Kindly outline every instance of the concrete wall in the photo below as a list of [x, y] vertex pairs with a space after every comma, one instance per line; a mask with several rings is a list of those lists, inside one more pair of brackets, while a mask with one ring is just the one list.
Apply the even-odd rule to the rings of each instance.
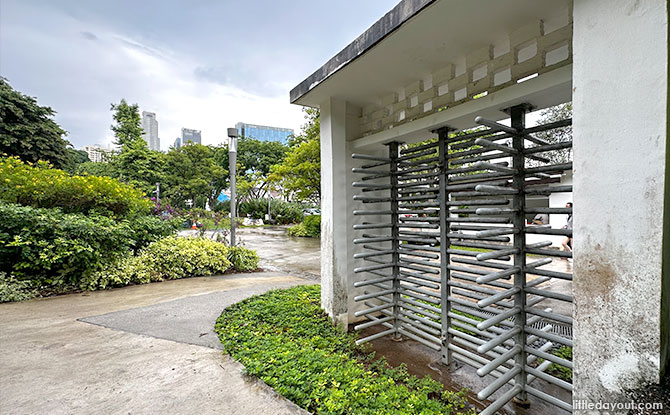
[[574, 271], [575, 319], [574, 325], [575, 343], [574, 399], [594, 402], [624, 400], [625, 390], [658, 381], [662, 366], [661, 353], [666, 341], [661, 335], [662, 250], [664, 206], [668, 201], [664, 194], [668, 127], [668, 85], [667, 2], [663, 0], [630, 1], [626, 0], [574, 0], [574, 64], [573, 68], [575, 248]]

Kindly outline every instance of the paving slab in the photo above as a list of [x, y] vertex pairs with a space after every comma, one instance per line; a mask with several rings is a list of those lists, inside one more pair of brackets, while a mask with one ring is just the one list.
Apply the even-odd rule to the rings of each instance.
[[[241, 365], [223, 354], [212, 342], [214, 335], [200, 336], [226, 305], [274, 287], [302, 284], [310, 282], [281, 273], [254, 273], [178, 280], [97, 292], [69, 295], [18, 303], [0, 305], [0, 414], [255, 414], [307, 414], [303, 410], [277, 394], [262, 382], [245, 376]], [[187, 323], [168, 325], [178, 313], [187, 313]]]

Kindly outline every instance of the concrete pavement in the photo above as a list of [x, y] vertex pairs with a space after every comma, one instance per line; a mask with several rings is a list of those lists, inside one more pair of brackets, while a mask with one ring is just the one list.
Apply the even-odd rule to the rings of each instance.
[[304, 280], [281, 273], [255, 273], [177, 280], [89, 293], [77, 294], [10, 304], [0, 304], [0, 414], [154, 414], [296, 414], [307, 413], [278, 395], [263, 383], [243, 376], [241, 364], [222, 354], [212, 330], [216, 318], [225, 307], [244, 298], [270, 289], [308, 283]]

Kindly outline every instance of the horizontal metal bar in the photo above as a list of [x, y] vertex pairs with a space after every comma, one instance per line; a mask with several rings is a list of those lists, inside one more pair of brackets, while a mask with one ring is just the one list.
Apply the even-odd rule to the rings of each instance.
[[519, 327], [515, 327], [508, 330], [503, 334], [502, 334], [482, 345], [477, 348], [477, 352], [481, 353], [485, 353], [509, 339], [521, 332], [521, 330]]
[[572, 229], [554, 229], [537, 226], [530, 225], [525, 227], [525, 233], [530, 234], [536, 234], [555, 235], [559, 235], [572, 237]]
[[490, 236], [480, 236], [476, 234], [466, 234], [455, 232], [457, 233], [451, 233], [447, 234], [447, 237], [453, 239], [477, 240], [487, 241], [502, 242], [510, 242], [510, 237]]
[[542, 172], [548, 172], [559, 171], [572, 170], [573, 165], [571, 161], [570, 163], [562, 163], [545, 166], [526, 168], [525, 171], [526, 174], [532, 174]]
[[421, 343], [428, 347], [432, 348], [434, 350], [439, 351], [441, 350], [441, 346], [428, 341], [402, 328], [398, 328], [398, 332], [404, 335], [409, 338]]
[[501, 249], [495, 252], [491, 252], [481, 253], [476, 256], [477, 260], [483, 261], [486, 260], [498, 258], [502, 256], [510, 255], [518, 253], [520, 249], [514, 248], [509, 248], [507, 249]]
[[554, 278], [572, 281], [572, 274], [568, 273], [553, 271], [536, 268], [526, 268], [526, 273], [539, 275]]
[[448, 223], [479, 223], [506, 224], [511, 222], [510, 218], [504, 217], [469, 217], [465, 218], [457, 217], [448, 217], [447, 220]]
[[553, 354], [543, 351], [527, 346], [523, 349], [528, 353], [533, 354], [539, 357], [573, 370], [573, 362], [559, 357]]
[[515, 287], [510, 289], [491, 296], [485, 299], [478, 301], [477, 305], [480, 307], [487, 307], [494, 304], [515, 294], [522, 290], [520, 287]]
[[514, 385], [510, 390], [506, 392], [497, 399], [486, 408], [480, 412], [480, 415], [493, 415], [501, 408], [510, 401], [518, 394], [523, 390], [521, 385]]
[[383, 337], [387, 335], [393, 334], [397, 331], [396, 330], [395, 328], [390, 328], [390, 329], [380, 332], [362, 339], [357, 340], [355, 343], [358, 345], [377, 339]]
[[[445, 204], [448, 206], [475, 206], [496, 205], [505, 205], [509, 204], [510, 200], [508, 199], [489, 199], [487, 200], [481, 199], [479, 200], [467, 200], [449, 201]], [[448, 190], [450, 186], [447, 186]]]
[[525, 208], [523, 213], [535, 213], [556, 214], [572, 214], [572, 208]]
[[434, 259], [439, 259], [439, 255], [430, 253], [414, 251], [415, 250], [409, 250], [403, 249], [403, 246], [401, 245], [398, 250], [398, 253], [402, 255], [409, 255], [423, 258]]
[[399, 153], [403, 155], [421, 151], [430, 148], [437, 147], [440, 143], [436, 140], [432, 142], [425, 144], [419, 146], [406, 148], [399, 151]]
[[526, 250], [529, 249], [542, 248], [547, 247], [552, 245], [552, 242], [550, 241], [540, 241], [542, 242], [538, 242], [526, 245]]
[[554, 193], [569, 192], [573, 192], [573, 185], [559, 185], [557, 186], [530, 187], [525, 188], [524, 190], [526, 194], [535, 195], [548, 195]]
[[476, 214], [479, 215], [493, 215], [510, 214], [518, 212], [518, 209], [504, 208], [499, 208], [495, 207], [497, 208], [477, 208], [476, 210]]
[[568, 391], [572, 392], [573, 388], [573, 385], [567, 382], [547, 374], [529, 366], [525, 366], [525, 371], [539, 378]]
[[431, 148], [416, 152], [410, 153], [405, 153], [400, 157], [396, 159], [398, 162], [403, 161], [434, 154], [437, 154], [438, 149], [434, 147], [431, 147]]
[[536, 146], [538, 147], [532, 147], [524, 149], [524, 155], [540, 153], [550, 151], [572, 148], [572, 141], [568, 141], [564, 142], [560, 142], [551, 144]]
[[573, 347], [573, 343], [572, 340], [540, 330], [534, 328], [527, 325], [524, 327], [524, 331], [531, 334], [543, 339], [549, 340], [553, 342], [562, 344], [566, 346]]
[[354, 297], [354, 301], [362, 301], [394, 293], [395, 292], [394, 288], [389, 290], [385, 290], [377, 292], [359, 295]]
[[357, 216], [360, 215], [390, 215], [393, 213], [389, 210], [354, 210], [352, 214]]
[[475, 119], [475, 123], [491, 128], [491, 132], [502, 131], [508, 134], [514, 135], [518, 135], [522, 132], [512, 127], [509, 127], [494, 121], [488, 120], [478, 115]]
[[521, 312], [521, 308], [517, 306], [507, 311], [502, 312], [499, 314], [481, 322], [476, 325], [479, 330], [485, 330], [492, 326], [493, 326], [518, 314]]
[[539, 289], [533, 288], [527, 288], [524, 290], [528, 293], [558, 300], [573, 303], [573, 297], [570, 295], [558, 293], [546, 290]]
[[359, 273], [373, 271], [384, 269], [391, 268], [397, 265], [398, 264], [392, 263], [380, 263], [380, 264], [354, 268], [354, 273]]
[[572, 414], [573, 408], [571, 404], [565, 402], [553, 396], [534, 388], [530, 386], [526, 385], [524, 389], [526, 392], [536, 397], [565, 410]]
[[354, 316], [358, 317], [363, 316], [389, 308], [395, 306], [392, 304], [384, 304], [362, 310], [358, 311], [354, 313]]
[[413, 300], [411, 298], [407, 298], [401, 297], [400, 299], [401, 303], [406, 303], [412, 305], [414, 305], [421, 308], [424, 308], [435, 313], [441, 313], [441, 309], [430, 305]]
[[479, 138], [475, 140], [475, 144], [495, 150], [498, 150], [508, 154], [518, 154], [518, 150], [508, 146], [495, 143], [491, 141], [484, 138]]
[[483, 192], [493, 194], [511, 195], [518, 194], [520, 190], [511, 188], [498, 186], [483, 185], [479, 185], [474, 188], [478, 192]]
[[369, 174], [381, 177], [391, 176], [393, 174], [389, 171], [378, 171], [361, 168], [352, 168], [352, 173], [356, 173]]
[[355, 244], [371, 243], [380, 242], [385, 242], [392, 241], [394, 238], [390, 236], [388, 237], [383, 237], [379, 236], [381, 237], [366, 237], [354, 239], [353, 242]]
[[410, 277], [408, 277], [400, 275], [400, 276], [396, 277], [402, 282], [404, 282], [414, 284], [425, 287], [435, 289], [439, 289], [439, 285], [434, 283], [429, 282], [422, 280], [418, 280], [410, 279]]
[[526, 307], [525, 310], [527, 314], [531, 314], [539, 316], [548, 319], [554, 320], [563, 323], [570, 324], [574, 323], [572, 317], [566, 316], [559, 314], [531, 307]]
[[503, 163], [490, 163], [481, 161], [476, 163], [475, 163], [473, 167], [479, 170], [493, 170], [506, 173], [516, 173], [517, 169], [507, 167], [508, 163], [507, 162]]
[[393, 225], [390, 223], [366, 223], [364, 224], [355, 224], [353, 227], [354, 230], [377, 229], [391, 228]]
[[[400, 294], [415, 298], [426, 302], [438, 305], [440, 304], [440, 300], [439, 299], [417, 293], [407, 287], [402, 287], [401, 285], [400, 290], [399, 289]], [[405, 300], [407, 299], [402, 299]]]
[[394, 319], [394, 316], [388, 316], [386, 317], [385, 317], [374, 320], [354, 326], [354, 330], [358, 331], [367, 328], [384, 323], [390, 321]]
[[491, 268], [504, 270], [505, 269], [511, 269], [513, 266], [509, 264], [485, 261], [478, 261], [475, 259], [456, 257], [450, 258], [454, 262], [467, 264], [471, 265], [475, 265], [479, 267]]
[[382, 203], [389, 202], [393, 199], [390, 197], [374, 197], [370, 196], [354, 195], [353, 198], [354, 201], [360, 201], [364, 203]]
[[393, 161], [391, 159], [387, 157], [374, 156], [363, 154], [359, 154], [355, 153], [350, 156], [354, 159], [368, 160], [375, 161], [385, 162], [389, 162]]
[[[477, 395], [478, 399], [486, 399], [507, 383], [513, 380], [515, 376], [521, 372], [521, 368], [519, 366], [515, 366], [502, 376], [489, 384], [486, 388], [482, 389]], [[490, 413], [494, 413], [494, 411]]]
[[546, 256], [559, 257], [568, 258], [572, 258], [572, 252], [555, 250], [541, 249], [530, 248], [526, 248], [525, 251], [530, 254], [534, 254]]
[[356, 288], [374, 284], [390, 281], [395, 279], [395, 277], [393, 276], [386, 276], [388, 277], [384, 277], [367, 280], [357, 281], [353, 284]]
[[521, 271], [520, 267], [514, 267], [510, 268], [496, 272], [487, 274], [477, 278], [476, 282], [479, 284], [484, 284], [504, 278], [507, 278]]

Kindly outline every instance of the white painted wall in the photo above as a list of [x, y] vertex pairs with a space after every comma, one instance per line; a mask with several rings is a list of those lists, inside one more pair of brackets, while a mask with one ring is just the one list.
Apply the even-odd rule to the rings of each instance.
[[573, 67], [575, 248], [574, 270], [575, 320], [575, 344], [574, 399], [594, 402], [624, 399], [624, 389], [659, 380], [660, 354], [660, 314], [662, 234], [667, 123], [668, 53], [667, 2], [663, 0], [574, 0], [574, 63]]

